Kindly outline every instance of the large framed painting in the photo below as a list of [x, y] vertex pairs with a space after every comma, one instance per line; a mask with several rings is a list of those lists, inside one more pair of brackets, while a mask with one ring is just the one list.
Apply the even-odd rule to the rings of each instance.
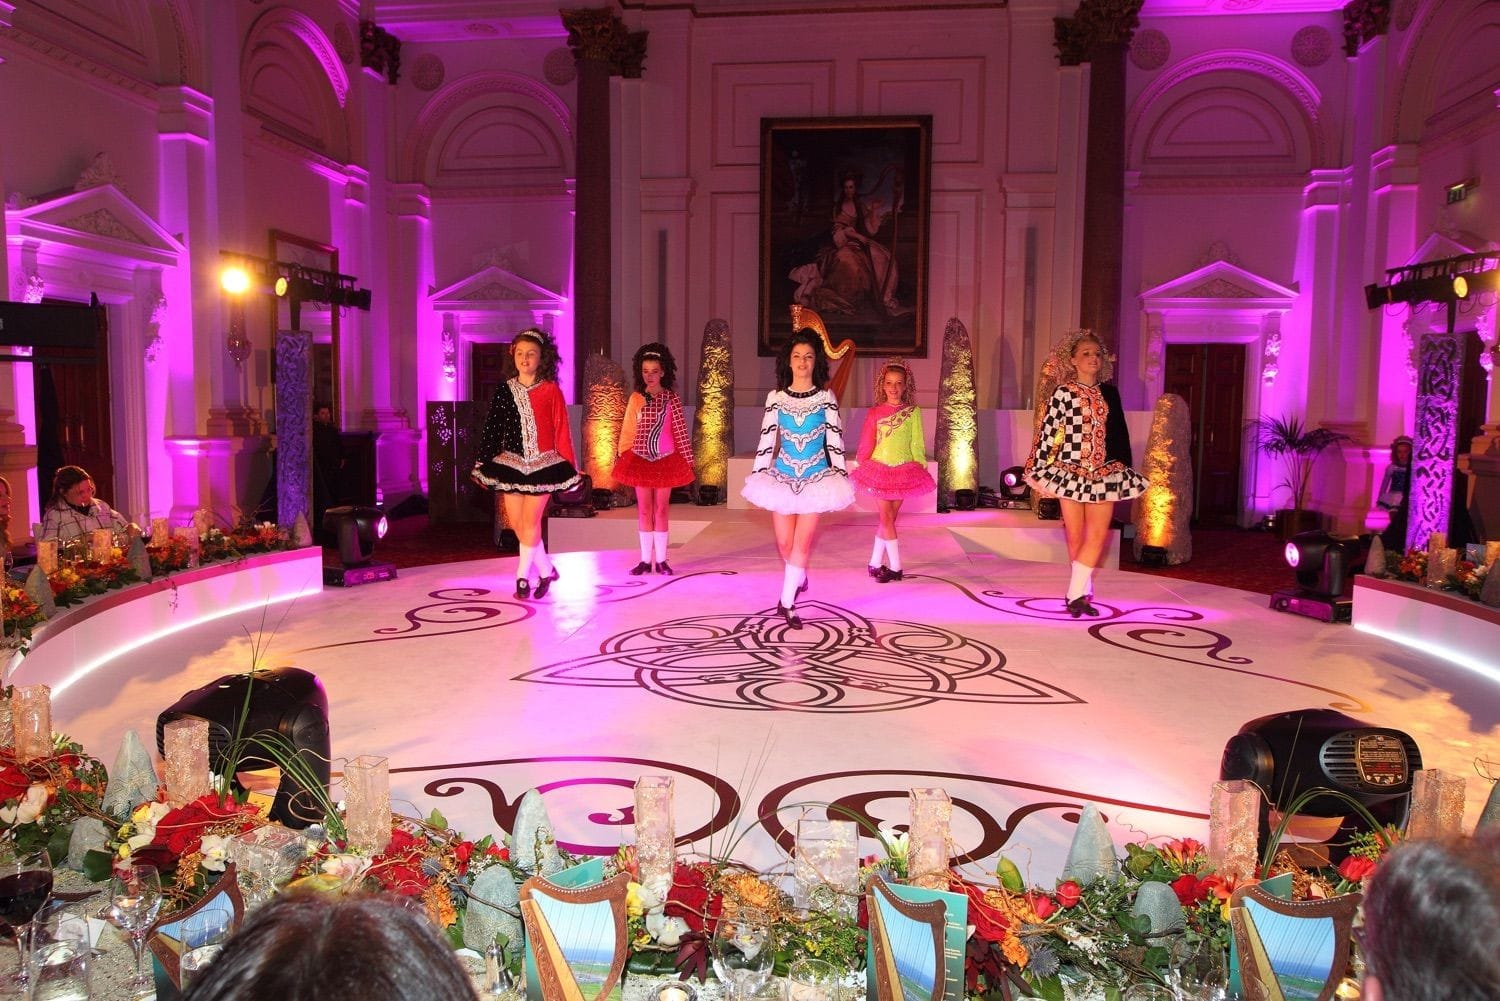
[[790, 308], [795, 304], [814, 310], [822, 319], [832, 343], [851, 339], [862, 357], [893, 355], [925, 357], [931, 154], [931, 116], [762, 119], [760, 209], [761, 232], [759, 354], [774, 355], [791, 331]]

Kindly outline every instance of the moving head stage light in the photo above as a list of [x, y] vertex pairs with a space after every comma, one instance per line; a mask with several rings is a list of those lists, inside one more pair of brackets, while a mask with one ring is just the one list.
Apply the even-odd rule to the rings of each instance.
[[[330, 775], [330, 738], [327, 695], [317, 677], [305, 670], [288, 666], [246, 674], [227, 675], [186, 694], [158, 716], [156, 734], [158, 753], [164, 755], [164, 725], [187, 716], [209, 721], [209, 756], [211, 769], [220, 775], [282, 766], [268, 748], [279, 747], [285, 757], [299, 759], [301, 772], [321, 785], [321, 798], [283, 767], [270, 817], [294, 829], [321, 821]], [[243, 738], [236, 758], [230, 761], [231, 745], [237, 735]]]
[[1296, 534], [1287, 542], [1284, 552], [1287, 563], [1294, 570], [1298, 588], [1275, 591], [1268, 604], [1271, 609], [1309, 616], [1327, 622], [1350, 622], [1352, 618], [1352, 600], [1342, 596], [1352, 571], [1355, 556], [1353, 543], [1341, 541], [1321, 530]]
[[[1307, 709], [1262, 717], [1248, 722], [1226, 744], [1221, 762], [1221, 780], [1242, 779], [1256, 784], [1263, 792], [1259, 831], [1262, 850], [1273, 825], [1272, 812], [1278, 817], [1302, 792], [1319, 787], [1340, 791], [1357, 801], [1382, 825], [1404, 825], [1408, 814], [1414, 772], [1422, 768], [1422, 758], [1414, 738], [1399, 730], [1372, 726], [1333, 710]], [[1302, 850], [1326, 853], [1335, 862], [1347, 855], [1347, 840], [1353, 833], [1368, 829], [1368, 824], [1341, 799], [1323, 795], [1305, 804], [1290, 825], [1287, 832], [1311, 843]]]

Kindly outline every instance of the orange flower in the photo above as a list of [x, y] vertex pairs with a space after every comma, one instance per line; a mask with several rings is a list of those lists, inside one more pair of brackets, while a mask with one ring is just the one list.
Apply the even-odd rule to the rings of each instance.
[[1029, 954], [1017, 935], [1007, 933], [1001, 943], [1002, 952], [1008, 962], [1019, 968], [1024, 967], [1029, 959]]

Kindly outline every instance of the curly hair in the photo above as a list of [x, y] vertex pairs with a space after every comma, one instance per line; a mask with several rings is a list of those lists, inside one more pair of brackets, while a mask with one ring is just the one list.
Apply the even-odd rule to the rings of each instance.
[[877, 404], [886, 402], [884, 383], [887, 374], [892, 371], [900, 372], [905, 380], [901, 400], [902, 406], [909, 406], [914, 403], [915, 391], [915, 375], [905, 361], [893, 357], [880, 365], [876, 372], [874, 382], [874, 398]]
[[642, 371], [643, 363], [648, 360], [656, 360], [662, 367], [661, 385], [664, 389], [675, 390], [676, 363], [674, 357], [664, 343], [652, 342], [643, 345], [636, 351], [632, 359], [632, 369], [635, 392], [644, 394], [646, 389]]
[[1113, 363], [1112, 358], [1102, 338], [1089, 329], [1080, 329], [1067, 332], [1054, 347], [1050, 358], [1059, 384], [1074, 381], [1077, 377], [1077, 370], [1072, 358], [1081, 342], [1091, 341], [1100, 347], [1101, 355], [1101, 366], [1098, 377], [1099, 382], [1110, 382], [1113, 377]]
[[518, 343], [523, 340], [528, 340], [538, 345], [541, 350], [541, 357], [537, 373], [539, 381], [557, 382], [560, 358], [555, 341], [550, 334], [536, 328], [527, 328], [518, 332], [511, 341], [509, 352], [512, 359]]
[[790, 360], [793, 349], [800, 344], [807, 344], [813, 348], [815, 357], [812, 378], [815, 387], [820, 389], [825, 387], [829, 379], [829, 364], [821, 336], [813, 329], [804, 327], [795, 332], [783, 345], [777, 356], [776, 363], [777, 388], [784, 391], [789, 389], [792, 381], [792, 374]]

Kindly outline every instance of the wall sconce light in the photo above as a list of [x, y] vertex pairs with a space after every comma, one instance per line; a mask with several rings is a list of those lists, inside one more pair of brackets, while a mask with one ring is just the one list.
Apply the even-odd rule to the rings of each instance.
[[1477, 187], [1479, 182], [1477, 177], [1472, 177], [1447, 185], [1445, 189], [1446, 204], [1451, 205], [1465, 200], [1473, 189]]

